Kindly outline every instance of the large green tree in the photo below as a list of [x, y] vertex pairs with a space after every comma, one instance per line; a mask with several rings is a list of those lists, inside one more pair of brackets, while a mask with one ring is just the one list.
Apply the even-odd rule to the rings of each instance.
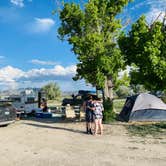
[[127, 66], [128, 65], [134, 65], [134, 67], [131, 71], [131, 83], [134, 84], [141, 84], [143, 85], [149, 90], [155, 91], [160, 90], [166, 89], [166, 27], [165, 20], [161, 21], [163, 22], [157, 21], [154, 22], [150, 25], [147, 24], [145, 16], [141, 16], [136, 23], [133, 24], [131, 29], [128, 34], [123, 33], [119, 39], [119, 45], [124, 56], [125, 61]]
[[120, 21], [115, 18], [117, 14], [121, 12], [123, 8], [128, 2], [130, 0], [91, 0], [86, 3], [84, 7], [74, 3], [65, 3], [63, 7], [60, 12], [61, 25], [58, 30], [59, 36], [62, 40], [67, 40], [72, 46], [72, 50], [76, 55], [79, 61], [77, 65], [77, 72], [74, 78], [76, 80], [80, 79], [84, 79], [89, 83], [98, 88], [105, 90], [105, 98], [113, 98], [112, 93], [113, 81], [116, 81], [117, 75], [119, 71], [123, 65], [123, 59], [117, 46], [116, 40], [119, 30], [121, 27]]
[[42, 87], [42, 89], [46, 94], [46, 98], [49, 100], [54, 100], [59, 99], [60, 95], [61, 97], [61, 92], [59, 87], [56, 83], [52, 82], [51, 82], [46, 85]]

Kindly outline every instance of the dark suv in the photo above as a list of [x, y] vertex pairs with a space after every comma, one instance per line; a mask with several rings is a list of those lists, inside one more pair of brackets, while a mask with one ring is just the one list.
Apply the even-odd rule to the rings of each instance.
[[63, 98], [62, 105], [63, 106], [65, 106], [69, 104], [72, 106], [75, 105], [80, 105], [84, 102], [83, 101], [82, 99], [73, 98], [69, 99], [71, 98], [65, 98], [64, 100]]
[[12, 106], [11, 103], [5, 100], [0, 100], [0, 126], [5, 126], [15, 121], [16, 117], [16, 112]]
[[88, 95], [96, 95], [96, 91], [83, 90], [79, 90], [77, 95], [74, 95], [73, 93], [72, 98], [64, 98], [62, 102], [62, 105], [65, 106], [68, 104], [73, 105], [71, 106], [78, 105], [82, 105], [82, 104], [85, 99], [85, 97], [86, 99]]

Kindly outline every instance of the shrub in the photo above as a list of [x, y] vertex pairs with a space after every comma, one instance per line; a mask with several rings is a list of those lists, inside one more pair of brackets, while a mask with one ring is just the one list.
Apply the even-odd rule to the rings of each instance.
[[165, 104], [166, 102], [166, 96], [160, 98], [162, 99]]
[[121, 86], [116, 90], [116, 94], [117, 94], [119, 98], [124, 98], [130, 95], [130, 88], [129, 88], [125, 86]]
[[104, 103], [104, 107], [103, 120], [106, 124], [107, 123], [111, 122], [115, 120], [116, 116], [115, 112], [113, 110], [113, 101], [107, 100], [105, 100]]

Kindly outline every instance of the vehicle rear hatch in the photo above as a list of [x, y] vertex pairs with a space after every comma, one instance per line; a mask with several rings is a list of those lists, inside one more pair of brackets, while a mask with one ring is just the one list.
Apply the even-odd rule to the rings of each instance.
[[12, 106], [6, 105], [0, 105], [0, 123], [3, 123], [4, 125], [4, 122], [8, 123], [9, 122], [14, 121], [16, 117], [16, 113]]

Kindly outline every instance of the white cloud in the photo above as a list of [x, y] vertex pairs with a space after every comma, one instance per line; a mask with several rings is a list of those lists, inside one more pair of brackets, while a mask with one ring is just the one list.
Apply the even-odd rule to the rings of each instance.
[[163, 10], [166, 6], [166, 0], [147, 0], [144, 2], [153, 7], [163, 8]]
[[0, 69], [0, 83], [2, 90], [3, 88], [5, 89], [9, 89], [13, 88], [12, 89], [17, 87], [17, 83], [15, 79], [16, 79], [24, 75], [24, 72], [21, 70], [17, 68], [13, 68], [12, 66], [7, 66], [5, 67]]
[[30, 61], [32, 64], [43, 65], [57, 65], [57, 62], [49, 61], [44, 61], [36, 59], [34, 59]]
[[[0, 85], [1, 89], [17, 88], [23, 86], [29, 87], [36, 86], [34, 87], [39, 87], [45, 83], [46, 83], [53, 80], [54, 81], [61, 83], [59, 84], [68, 85], [64, 82], [68, 82], [68, 84], [72, 84], [72, 77], [75, 75], [76, 71], [76, 66], [74, 65], [66, 67], [64, 67], [60, 65], [57, 65], [53, 67], [55, 68], [49, 69], [44, 68], [38, 69], [32, 69], [28, 71], [24, 71], [17, 68], [15, 68], [11, 66], [7, 66], [3, 68], [0, 68]], [[66, 87], [62, 87], [62, 89], [64, 88]]]
[[123, 12], [120, 14], [119, 15], [122, 21], [123, 26], [125, 26], [122, 28], [128, 31], [131, 27], [132, 24], [138, 20], [140, 16], [144, 14], [146, 17], [146, 19], [149, 25], [151, 23], [158, 17], [160, 13], [162, 13], [159, 19], [160, 21], [163, 18], [166, 7], [166, 0], [143, 0], [141, 1], [137, 0], [132, 2], [124, 8]]
[[160, 9], [157, 8], [153, 8], [146, 14], [146, 18], [147, 22], [151, 24], [152, 23], [156, 20], [162, 21], [165, 15], [165, 11], [163, 11]]
[[16, 78], [18, 78], [24, 75], [24, 72], [21, 70], [17, 68], [15, 68], [11, 66], [7, 66], [5, 67], [0, 69], [0, 81], [7, 80], [12, 80]]
[[29, 32], [34, 33], [42, 33], [47, 32], [53, 27], [55, 23], [54, 20], [53, 20], [49, 18], [34, 18], [34, 21], [28, 25], [28, 28]]
[[53, 69], [47, 69], [43, 68], [39, 69], [34, 69], [27, 71], [23, 77], [20, 79], [27, 80], [38, 80], [38, 81], [42, 80], [55, 79], [53, 80], [57, 79], [64, 80], [71, 78], [75, 75], [76, 71], [76, 66], [72, 65], [73, 66], [64, 67], [60, 65], [56, 65]]
[[145, 13], [147, 22], [150, 23], [151, 23], [157, 19], [161, 21], [162, 20], [163, 20], [165, 14], [166, 4], [166, 0], [146, 0], [145, 3], [148, 7], [149, 5], [150, 10]]
[[11, 3], [19, 7], [24, 7], [24, 0], [10, 0]]

